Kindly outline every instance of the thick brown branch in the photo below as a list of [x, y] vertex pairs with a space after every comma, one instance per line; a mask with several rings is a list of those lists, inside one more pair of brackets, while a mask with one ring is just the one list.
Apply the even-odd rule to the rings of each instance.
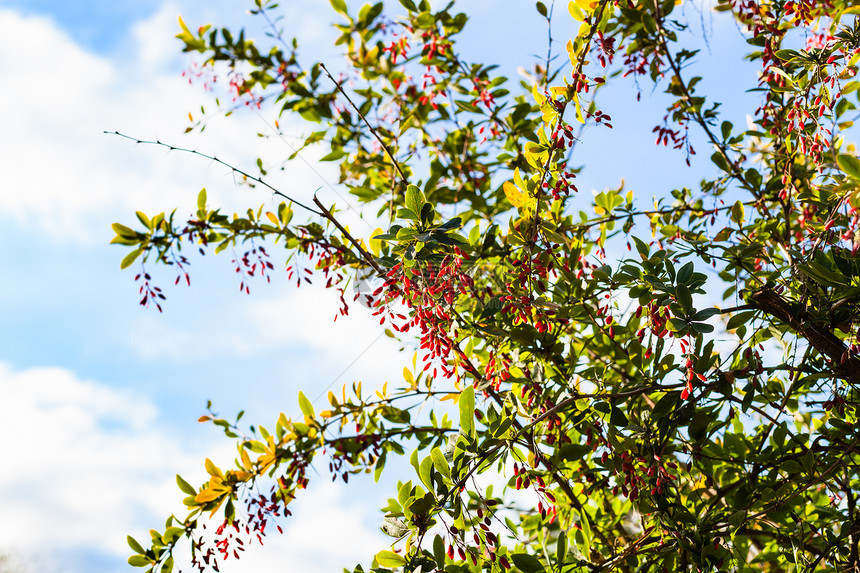
[[829, 329], [813, 321], [803, 308], [794, 307], [772, 289], [766, 288], [752, 292], [749, 298], [751, 305], [767, 314], [784, 322], [793, 330], [808, 341], [812, 347], [832, 362], [834, 373], [853, 384], [860, 384], [860, 360], [850, 354], [844, 343]]

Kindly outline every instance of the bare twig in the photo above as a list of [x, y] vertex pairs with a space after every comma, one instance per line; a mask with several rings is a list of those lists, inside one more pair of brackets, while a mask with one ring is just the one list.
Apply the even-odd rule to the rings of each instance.
[[371, 254], [367, 252], [364, 248], [346, 229], [320, 201], [315, 195], [314, 203], [321, 211], [321, 216], [332, 222], [356, 248], [359, 252], [364, 260], [377, 271], [380, 275], [384, 275], [385, 273], [375, 260]]
[[310, 212], [319, 216], [324, 216], [324, 214], [309, 206], [288, 196], [261, 178], [252, 175], [217, 157], [213, 156], [191, 149], [176, 146], [157, 140], [143, 140], [115, 131], [104, 131], [105, 134], [114, 135], [130, 140], [138, 144], [155, 145], [164, 147], [171, 151], [177, 151], [205, 158], [217, 163], [227, 168], [233, 172], [253, 181], [268, 188], [276, 195], [284, 198]]
[[398, 162], [388, 146], [383, 140], [376, 130], [368, 121], [365, 116], [361, 112], [358, 107], [344, 90], [341, 83], [336, 80], [325, 66], [324, 64], [320, 63], [320, 67], [328, 77], [335, 85], [337, 90], [342, 94], [353, 109], [361, 119], [379, 143], [391, 161], [403, 182], [408, 181]]

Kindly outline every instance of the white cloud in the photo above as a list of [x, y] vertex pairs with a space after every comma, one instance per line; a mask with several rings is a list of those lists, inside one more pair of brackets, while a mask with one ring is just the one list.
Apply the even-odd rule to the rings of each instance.
[[180, 53], [178, 41], [166, 42], [162, 39], [171, 38], [178, 28], [177, 21], [177, 15], [180, 11], [174, 3], [169, 2], [164, 4], [149, 18], [136, 23], [131, 30], [131, 35], [136, 44], [136, 51], [137, 63], [145, 69], [157, 73], [161, 73], [175, 62]]
[[[24, 16], [9, 10], [0, 10], [0, 75], [14, 79], [15, 88], [0, 91], [0, 106], [7, 111], [3, 119], [3, 136], [0, 140], [0, 165], [5, 173], [0, 189], [0, 214], [57, 239], [87, 244], [111, 238], [109, 223], [118, 218], [130, 223], [134, 210], [157, 212], [178, 207], [180, 216], [193, 211], [197, 190], [206, 185], [213, 204], [222, 203], [235, 207], [266, 203], [270, 197], [266, 192], [237, 189], [231, 171], [202, 159], [151, 147], [142, 147], [101, 132], [117, 130], [142, 139], [159, 139], [226, 158], [253, 172], [254, 159], [283, 157], [289, 153], [284, 145], [256, 137], [256, 132], [267, 132], [265, 121], [252, 113], [241, 113], [225, 119], [212, 119], [203, 135], [182, 135], [189, 111], [196, 112], [208, 98], [196, 87], [190, 87], [178, 72], [188, 61], [175, 38], [177, 8], [167, 3], [149, 19], [138, 23], [131, 32], [130, 52], [117, 61], [84, 50], [48, 17]], [[274, 183], [288, 185], [290, 191], [306, 199], [321, 184], [318, 176], [300, 165], [286, 173], [273, 176]]]
[[[212, 285], [208, 285], [205, 295], [214, 301], [221, 300], [218, 313], [202, 312], [184, 314], [183, 302], [172, 298], [167, 302], [172, 305], [165, 315], [149, 313], [136, 318], [130, 329], [129, 343], [132, 349], [143, 357], [183, 361], [204, 361], [231, 356], [238, 360], [252, 360], [264, 358], [270, 362], [270, 379], [247, 381], [248, 387], [267, 389], [269, 403], [273, 391], [286, 392], [286, 399], [292, 401], [299, 386], [312, 400], [329, 386], [336, 391], [345, 385], [361, 379], [367, 389], [380, 388], [385, 382], [402, 383], [402, 370], [411, 358], [411, 353], [400, 353], [398, 343], [386, 336], [378, 318], [357, 302], [350, 301], [350, 313], [334, 322], [339, 303], [336, 292], [314, 285], [296, 289], [294, 283], [286, 284], [286, 277], [277, 275], [269, 289], [260, 288], [249, 298], [244, 298], [233, 290], [232, 282], [225, 297], [234, 297], [231, 304], [223, 304], [223, 299], [212, 293]], [[270, 389], [271, 380], [286, 381], [276, 389]], [[224, 261], [209, 261], [208, 264], [224, 264]], [[254, 401], [256, 393], [251, 392], [248, 399]], [[198, 297], [195, 302], [207, 304]]]
[[[107, 243], [112, 220], [132, 221], [135, 209], [153, 213], [178, 207], [179, 217], [193, 209], [198, 189], [207, 186], [211, 204], [260, 204], [269, 201], [268, 193], [235, 188], [230, 171], [201, 159], [139, 146], [101, 132], [114, 129], [147, 139], [161, 138], [252, 166], [255, 156], [286, 156], [290, 151], [284, 143], [255, 137], [266, 125], [252, 113], [212, 122], [202, 137], [182, 136], [188, 110], [198, 109], [203, 96], [198, 88], [189, 88], [178, 72], [185, 60], [174, 37], [176, 5], [166, 4], [151, 17], [129, 30], [128, 53], [115, 60], [83, 49], [51, 19], [0, 9], [0, 77], [14, 79], [0, 94], [3, 115], [0, 142], [0, 220], [11, 220], [30, 232], [45, 234], [49, 239], [85, 246]], [[171, 433], [147, 394], [119, 391], [100, 381], [83, 380], [65, 368], [38, 368], [16, 371], [0, 361], [0, 449], [5, 457], [0, 469], [0, 555], [15, 554], [44, 570], [60, 570], [58, 563], [70, 555], [98, 553], [109, 557], [111, 570], [126, 571], [127, 532], [143, 540], [149, 527], [160, 527], [169, 512], [181, 510], [173, 474], [180, 473], [192, 483], [205, 479], [201, 461], [208, 456], [222, 465], [232, 458], [232, 444], [221, 436], [208, 441]], [[259, 349], [303, 348], [303, 365], [314, 360], [340, 371], [368, 345], [372, 347], [340, 382], [362, 377], [382, 383], [387, 368], [399, 372], [389, 339], [370, 344], [380, 331], [374, 319], [356, 305], [351, 318], [331, 325], [338, 304], [332, 292], [291, 287], [286, 295], [261, 298], [262, 289], [246, 302], [225, 305], [188, 303], [189, 311], [213, 315], [208, 309], [216, 305], [225, 314], [184, 329], [185, 322], [148, 315], [133, 326], [135, 347], [146, 357], [196, 359], [215, 353], [242, 358], [256, 356]], [[386, 545], [374, 531], [377, 504], [360, 494], [348, 499], [344, 486], [319, 484], [296, 503], [296, 515], [285, 524], [286, 536], [272, 536], [267, 547], [242, 561], [238, 570], [273, 569], [287, 561], [297, 571], [339, 570], [371, 555]], [[313, 169], [333, 182], [332, 165], [311, 167], [298, 163], [285, 173], [273, 173], [273, 181], [305, 201], [323, 183]], [[303, 11], [301, 30], [320, 33], [318, 13]], [[285, 357], [277, 372], [300, 378]], [[343, 201], [324, 189], [325, 202]], [[223, 257], [206, 265], [230, 265]], [[260, 398], [273, 401], [274, 390]], [[72, 563], [66, 569], [84, 570]]]
[[355, 495], [351, 488], [348, 496], [342, 484], [322, 482], [303, 492], [291, 506], [294, 515], [280, 521], [284, 531], [283, 535], [274, 533], [265, 538], [262, 548], [255, 540], [238, 561], [231, 558], [218, 567], [222, 573], [239, 573], [249, 571], [276, 571], [287, 570], [293, 573], [341, 572], [344, 568], [350, 570], [360, 562], [366, 569], [376, 552], [387, 548], [392, 540], [379, 531], [382, 513], [368, 504], [366, 495]]
[[[177, 511], [181, 495], [173, 480], [177, 471], [193, 483], [205, 479], [201, 461], [208, 456], [225, 466], [232, 457], [232, 446], [223, 437], [208, 443], [194, 443], [186, 436], [180, 440], [159, 425], [159, 416], [153, 405], [141, 395], [114, 390], [97, 383], [78, 379], [72, 372], [58, 368], [39, 368], [16, 372], [0, 362], [0, 449], [5, 455], [0, 470], [0, 555], [11, 554], [19, 562], [57, 565], [68, 555], [94, 552], [115, 556], [118, 572], [129, 553], [124, 536], [130, 532], [144, 542], [148, 528], [160, 526], [171, 511]], [[378, 520], [378, 500], [371, 494], [347, 496], [347, 485], [327, 483], [325, 474], [313, 476], [313, 484], [291, 507], [295, 514], [283, 522], [284, 536], [271, 532], [264, 547], [249, 551], [240, 562], [221, 570], [226, 571], [269, 570], [275, 565], [290, 562], [292, 572], [334, 571], [368, 559], [387, 543], [373, 524]], [[355, 483], [348, 486], [351, 495], [368, 484]]]
[[59, 368], [38, 368], [16, 372], [0, 363], [0, 449], [5, 455], [0, 470], [0, 553], [7, 549], [29, 554], [36, 554], [89, 549], [122, 556], [127, 552], [124, 533], [145, 524], [157, 525], [174, 508], [179, 497], [173, 479], [174, 472], [198, 467], [200, 462], [190, 443], [180, 447], [167, 431], [161, 428], [154, 406], [142, 396], [110, 389], [94, 382], [81, 380], [67, 370]]

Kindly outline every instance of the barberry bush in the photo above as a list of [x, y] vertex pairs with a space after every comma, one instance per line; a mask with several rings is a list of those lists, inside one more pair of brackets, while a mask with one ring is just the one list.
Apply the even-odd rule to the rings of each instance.
[[[391, 547], [366, 558], [373, 571], [638, 571], [858, 571], [859, 567], [860, 372], [860, 164], [850, 139], [860, 51], [858, 7], [844, 0], [718, 0], [715, 7], [746, 40], [755, 71], [746, 86], [758, 100], [747, 127], [722, 120], [718, 103], [696, 89], [701, 79], [691, 34], [675, 0], [582, 0], [536, 4], [535, 19], [564, 22], [572, 37], [552, 40], [547, 57], [516, 83], [499, 75], [492, 63], [472, 62], [456, 43], [469, 18], [453, 4], [435, 10], [427, 0], [370, 4], [352, 12], [343, 0], [330, 0], [346, 69], [305, 58], [281, 26], [274, 1], [256, 0], [251, 12], [270, 27], [264, 46], [225, 28], [190, 28], [182, 21], [179, 36], [208, 83], [226, 75], [233, 108], [260, 107], [309, 126], [302, 148], [320, 146], [339, 169], [339, 184], [385, 226], [366, 241], [350, 233], [336, 209], [317, 200], [301, 202], [267, 182], [263, 162], [255, 173], [229, 168], [284, 201], [228, 217], [201, 195], [192, 217], [139, 214], [134, 227], [115, 224], [115, 241], [131, 249], [121, 266], [164, 264], [188, 282], [187, 248], [231, 252], [245, 292], [252, 278], [324, 283], [340, 297], [331, 312], [345, 314], [360, 301], [418, 360], [404, 359], [403, 380], [368, 391], [356, 382], [330, 394], [324, 409], [299, 394], [301, 414], [248, 430], [215, 415], [204, 416], [237, 442], [237, 459], [223, 468], [206, 459], [207, 482], [195, 485], [177, 478], [188, 514], [172, 517], [144, 545], [130, 538], [132, 566], [170, 572], [180, 551], [200, 571], [215, 569], [292, 518], [290, 504], [319, 472], [347, 482], [354, 473], [380, 475], [394, 455], [408, 457], [414, 474], [403, 478], [380, 519]], [[579, 191], [577, 152], [596, 134], [668, 148], [658, 169], [711, 174], [682, 188], [659, 190], [655, 203], [622, 188]], [[638, 92], [664, 91], [670, 103], [649, 135], [625, 130], [597, 98], [608, 84], [620, 85], [635, 106]], [[143, 305], [163, 305], [164, 294], [145, 268], [138, 275]], [[269, 257], [286, 250], [287, 268], [281, 272]], [[351, 289], [358, 280], [375, 288]]]

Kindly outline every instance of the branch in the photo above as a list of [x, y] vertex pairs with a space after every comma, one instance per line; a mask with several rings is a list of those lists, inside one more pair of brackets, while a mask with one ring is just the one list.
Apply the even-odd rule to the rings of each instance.
[[321, 211], [320, 215], [332, 222], [356, 248], [359, 252], [364, 260], [376, 270], [380, 275], [384, 276], [386, 274], [374, 259], [372, 255], [366, 251], [362, 245], [355, 239], [351, 235], [332, 214], [328, 209], [327, 210], [315, 195], [314, 199], [314, 203]]
[[328, 77], [335, 85], [337, 90], [344, 96], [350, 105], [368, 128], [372, 134], [380, 144], [387, 156], [388, 156], [403, 182], [407, 182], [407, 178], [404, 174], [398, 162], [395, 158], [387, 145], [382, 139], [376, 130], [368, 121], [364, 115], [343, 89], [341, 83], [336, 80], [328, 70], [323, 63], [319, 63], [320, 67]]
[[[693, 120], [704, 130], [708, 139], [731, 168], [731, 177], [735, 179], [744, 187], [748, 185], [739, 167], [729, 156], [725, 144], [715, 136], [698, 108], [693, 108]], [[685, 102], [690, 103], [692, 98], [687, 85], [682, 78], [681, 69], [669, 50], [665, 37], [666, 32], [663, 26], [663, 15], [658, 1], [654, 5], [656, 23], [659, 31], [658, 42], [666, 57], [683, 93], [682, 97]]]
[[786, 323], [797, 333], [803, 337], [821, 354], [831, 360], [835, 374], [854, 384], [860, 386], [860, 360], [856, 357], [851, 355], [845, 345], [832, 331], [817, 324], [813, 321], [805, 309], [793, 306], [773, 290], [768, 288], [752, 292], [749, 298], [752, 305], [759, 310]]
[[165, 147], [170, 151], [178, 151], [205, 158], [220, 164], [227, 168], [233, 172], [253, 181], [270, 189], [274, 195], [280, 196], [310, 212], [319, 216], [324, 216], [324, 214], [288, 196], [261, 178], [251, 175], [235, 166], [220, 159], [215, 156], [211, 156], [195, 150], [174, 146], [163, 142], [159, 140], [151, 141], [138, 139], [121, 133], [117, 131], [104, 131], [105, 134], [114, 135], [130, 140], [138, 144], [155, 145]]

